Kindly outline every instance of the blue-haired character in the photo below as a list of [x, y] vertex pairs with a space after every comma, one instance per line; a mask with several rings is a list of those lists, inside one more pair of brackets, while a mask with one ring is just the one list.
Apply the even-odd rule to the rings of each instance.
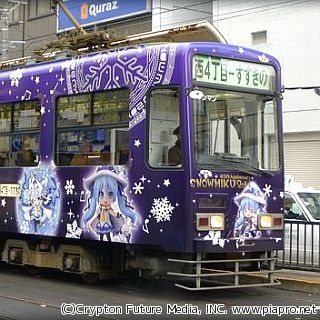
[[22, 192], [19, 201], [19, 210], [22, 214], [22, 219], [20, 222], [26, 221], [29, 225], [26, 231], [29, 232], [33, 232], [37, 234], [52, 234], [55, 228], [54, 224], [57, 217], [57, 199], [59, 198], [59, 194], [56, 183], [52, 176], [50, 176], [49, 171], [38, 169], [40, 170], [26, 170], [23, 177], [22, 186]]
[[264, 196], [262, 192], [255, 182], [250, 182], [246, 188], [239, 195], [234, 198], [235, 203], [238, 205], [238, 213], [234, 228], [234, 236], [236, 237], [243, 238], [258, 237], [259, 233], [257, 229], [257, 220], [259, 215], [265, 212], [266, 206], [266, 201]]
[[98, 170], [94, 174], [84, 181], [85, 186], [90, 192], [90, 196], [88, 200], [88, 205], [82, 217], [82, 222], [85, 228], [93, 232], [101, 240], [105, 240], [117, 242], [130, 242], [133, 227], [138, 218], [136, 213], [131, 209], [133, 209], [129, 204], [124, 193], [124, 189], [126, 186], [126, 181], [118, 174], [110, 170]]

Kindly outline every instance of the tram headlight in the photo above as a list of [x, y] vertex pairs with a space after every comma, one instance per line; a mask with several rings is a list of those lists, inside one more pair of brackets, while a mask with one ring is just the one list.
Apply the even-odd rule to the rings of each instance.
[[203, 213], [197, 213], [197, 230], [200, 231], [220, 230], [224, 230], [224, 222], [225, 218], [223, 213], [209, 213], [211, 214]]
[[279, 230], [283, 229], [283, 215], [281, 214], [263, 214], [259, 216], [259, 229], [262, 230]]
[[271, 229], [272, 225], [272, 216], [270, 215], [261, 215], [260, 220], [260, 229]]

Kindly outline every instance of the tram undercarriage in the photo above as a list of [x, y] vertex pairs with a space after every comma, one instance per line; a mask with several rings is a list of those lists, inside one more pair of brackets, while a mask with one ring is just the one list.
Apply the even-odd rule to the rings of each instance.
[[22, 266], [33, 272], [43, 269], [54, 269], [67, 273], [80, 275], [85, 282], [92, 283], [102, 279], [122, 277], [135, 271], [138, 277], [147, 279], [152, 278], [167, 278], [181, 281], [174, 284], [179, 288], [190, 291], [213, 290], [228, 288], [234, 288], [264, 286], [272, 286], [281, 284], [273, 276], [277, 272], [276, 265], [277, 258], [274, 251], [253, 254], [248, 253], [226, 254], [205, 254], [201, 253], [193, 254], [170, 254], [156, 248], [148, 248], [137, 246], [128, 246], [116, 243], [102, 245], [98, 246], [89, 242], [82, 244], [61, 243], [47, 239], [17, 239], [7, 238], [2, 248], [2, 261], [11, 265]]

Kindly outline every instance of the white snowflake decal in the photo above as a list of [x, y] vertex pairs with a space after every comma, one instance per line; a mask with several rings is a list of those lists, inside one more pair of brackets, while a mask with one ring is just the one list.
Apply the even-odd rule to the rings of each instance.
[[170, 221], [171, 215], [173, 211], [174, 208], [170, 202], [167, 198], [168, 197], [164, 197], [164, 198], [153, 199], [153, 204], [151, 209], [150, 212], [156, 220], [157, 222], [158, 223], [162, 221]]
[[73, 194], [73, 190], [75, 187], [73, 183], [73, 181], [71, 178], [70, 180], [66, 180], [66, 185], [64, 187], [66, 191], [67, 195], [72, 194]]
[[18, 87], [20, 82], [20, 80], [22, 77], [22, 72], [18, 67], [18, 69], [14, 71], [9, 75], [11, 82], [11, 87], [15, 86]]
[[72, 224], [67, 223], [67, 232], [65, 236], [67, 238], [75, 238], [79, 239], [82, 233], [82, 230], [78, 225], [76, 220], [74, 220]]
[[131, 188], [133, 189], [135, 194], [142, 194], [142, 190], [145, 188], [141, 185], [141, 182], [137, 183], [134, 183], [134, 187]]
[[271, 185], [268, 185], [266, 183], [264, 189], [263, 187], [264, 194], [268, 196], [269, 198], [272, 192]]

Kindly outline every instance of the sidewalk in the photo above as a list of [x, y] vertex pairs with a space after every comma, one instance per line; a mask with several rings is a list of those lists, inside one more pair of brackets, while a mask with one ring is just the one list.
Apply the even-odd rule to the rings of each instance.
[[281, 284], [279, 288], [287, 290], [292, 290], [305, 292], [313, 294], [320, 294], [320, 272], [315, 272], [305, 271], [286, 269], [281, 269], [274, 274], [274, 278], [280, 280]]

